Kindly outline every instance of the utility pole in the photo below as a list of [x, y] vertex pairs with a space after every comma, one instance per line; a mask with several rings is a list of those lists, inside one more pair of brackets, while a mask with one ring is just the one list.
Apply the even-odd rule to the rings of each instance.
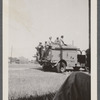
[[88, 1], [89, 9], [88, 7], [89, 11], [88, 9], [89, 15], [89, 49], [91, 49], [91, 0]]
[[88, 60], [90, 73], [91, 71], [91, 0], [88, 0], [88, 4], [89, 8], [88, 7], [89, 11], [88, 9], [89, 15], [89, 55]]
[[74, 41], [72, 39], [72, 44], [74, 47]]
[[11, 46], [11, 64], [12, 62], [12, 56], [13, 50], [13, 46]]

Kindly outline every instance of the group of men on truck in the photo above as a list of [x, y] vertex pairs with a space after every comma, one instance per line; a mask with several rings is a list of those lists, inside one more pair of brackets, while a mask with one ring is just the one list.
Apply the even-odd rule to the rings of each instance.
[[39, 42], [39, 45], [36, 47], [37, 51], [37, 55], [39, 58], [37, 59], [41, 60], [45, 57], [48, 56], [50, 49], [51, 51], [52, 45], [54, 45], [55, 44], [60, 46], [64, 45], [67, 46], [67, 44], [65, 44], [63, 40], [64, 38], [63, 34], [60, 38], [60, 40], [58, 36], [54, 42], [52, 40], [52, 36], [51, 38], [50, 36], [48, 41], [45, 41], [44, 47], [42, 43], [43, 42]]

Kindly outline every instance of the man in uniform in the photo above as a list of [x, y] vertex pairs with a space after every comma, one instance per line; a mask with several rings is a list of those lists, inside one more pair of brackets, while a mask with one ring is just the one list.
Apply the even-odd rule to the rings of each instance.
[[52, 47], [52, 43], [53, 45], [52, 38], [53, 37], [49, 37], [49, 39], [48, 43], [50, 50]]
[[61, 46], [62, 45], [68, 46], [67, 45], [66, 43], [65, 45], [63, 38], [64, 40], [64, 36], [62, 35], [60, 39]]
[[59, 37], [57, 37], [54, 43], [60, 45], [61, 43], [59, 39]]
[[39, 55], [39, 59], [40, 61], [42, 57], [43, 47], [42, 42], [39, 42], [39, 46], [38, 44], [37, 48]]

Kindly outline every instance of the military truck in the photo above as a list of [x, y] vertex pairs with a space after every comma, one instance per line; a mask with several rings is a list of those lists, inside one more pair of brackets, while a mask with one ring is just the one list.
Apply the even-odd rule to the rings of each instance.
[[[77, 47], [70, 45], [66, 45], [68, 46], [62, 45], [62, 46], [57, 44], [53, 44], [52, 47], [48, 48], [48, 50], [46, 51], [44, 51], [44, 56], [40, 59], [38, 60], [39, 64], [41, 64], [43, 68], [43, 70], [50, 70], [55, 69], [57, 72], [62, 73], [66, 71], [66, 68], [70, 68], [68, 69], [73, 68], [75, 70], [79, 70], [81, 68], [85, 68], [85, 66], [86, 56], [84, 55], [82, 55], [82, 53], [79, 48], [75, 48]], [[45, 54], [46, 52], [46, 56]]]

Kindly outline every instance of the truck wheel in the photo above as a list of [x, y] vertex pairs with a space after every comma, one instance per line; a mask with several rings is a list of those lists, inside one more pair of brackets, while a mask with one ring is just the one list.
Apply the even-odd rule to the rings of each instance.
[[66, 71], [66, 64], [63, 62], [59, 62], [61, 63], [58, 63], [57, 67], [57, 71], [58, 73], [62, 73]]
[[89, 72], [90, 68], [89, 70], [89, 67], [85, 67], [85, 71]]
[[49, 65], [45, 65], [45, 63], [42, 67], [44, 71], [51, 71], [52, 67]]
[[45, 72], [47, 70], [47, 66], [43, 65], [42, 67]]

